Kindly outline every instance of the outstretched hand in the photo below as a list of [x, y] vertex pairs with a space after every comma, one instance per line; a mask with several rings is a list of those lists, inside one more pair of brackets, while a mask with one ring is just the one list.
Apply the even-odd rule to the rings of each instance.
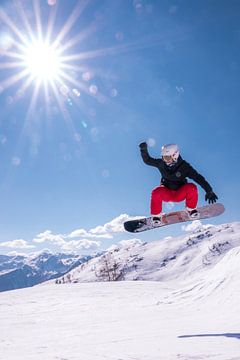
[[142, 150], [146, 150], [148, 146], [147, 143], [148, 142], [143, 142], [139, 144], [140, 149]]
[[214, 203], [216, 202], [218, 198], [216, 194], [212, 191], [208, 191], [205, 196], [205, 200], [208, 201], [209, 204]]

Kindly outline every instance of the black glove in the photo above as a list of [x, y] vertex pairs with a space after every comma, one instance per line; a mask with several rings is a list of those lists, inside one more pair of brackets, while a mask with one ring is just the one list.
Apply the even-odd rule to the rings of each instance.
[[212, 191], [208, 191], [207, 193], [206, 191], [205, 200], [208, 201], [209, 205], [210, 203], [214, 203], [216, 202], [218, 198], [216, 194]]
[[147, 150], [148, 145], [147, 144], [146, 142], [143, 142], [139, 144], [140, 150]]

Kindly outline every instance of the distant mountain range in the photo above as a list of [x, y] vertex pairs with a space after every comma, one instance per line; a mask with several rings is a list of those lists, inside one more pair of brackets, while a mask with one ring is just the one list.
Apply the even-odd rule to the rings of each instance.
[[58, 253], [54, 254], [49, 252], [43, 252], [37, 255], [25, 256], [16, 256], [0, 255], [0, 291], [4, 291], [27, 287], [29, 287], [51, 279], [57, 278], [61, 276], [92, 258], [91, 256], [82, 256], [74, 254]]

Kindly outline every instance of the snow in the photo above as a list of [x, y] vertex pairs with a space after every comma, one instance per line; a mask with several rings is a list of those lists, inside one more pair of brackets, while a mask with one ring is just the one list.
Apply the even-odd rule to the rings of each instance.
[[[106, 282], [94, 281], [91, 277], [91, 282], [71, 282], [57, 285], [52, 281], [35, 287], [0, 293], [0, 321], [1, 325], [0, 340], [0, 360], [57, 360], [191, 360], [240, 360], [240, 323], [239, 319], [240, 287], [240, 222], [202, 229], [183, 237], [145, 244], [134, 242], [110, 250], [123, 262], [135, 254], [142, 257], [141, 266], [134, 270], [136, 276], [138, 271], [145, 281], [118, 281]], [[92, 273], [90, 269], [95, 261], [95, 266], [101, 266], [96, 261], [101, 261], [102, 257], [90, 261], [83, 271], [86, 276]], [[161, 262], [167, 254], [170, 261], [158, 269], [157, 256]], [[82, 274], [74, 270], [70, 274], [75, 276], [74, 281], [82, 280]], [[146, 281], [151, 276], [155, 277], [159, 281]], [[134, 275], [131, 270], [126, 276]]]
[[210, 226], [204, 225], [193, 232], [176, 238], [168, 238], [164, 240], [159, 240], [148, 243], [144, 243], [136, 239], [132, 239], [128, 241], [121, 241], [117, 246], [109, 248], [108, 252], [81, 265], [72, 270], [68, 275], [68, 279], [63, 280], [66, 282], [79, 282], [102, 281], [108, 279], [106, 268], [110, 269], [111, 277], [120, 280], [132, 280], [165, 281], [176, 280], [183, 283], [191, 277], [192, 278], [201, 274], [208, 274], [210, 269], [230, 250], [235, 247], [240, 246], [240, 223], [232, 223], [215, 226]]
[[1, 351], [1, 359], [14, 359], [25, 360], [29, 359], [94, 360], [118, 360], [147, 359], [152, 360], [195, 359], [203, 359], [236, 360], [240, 358], [240, 352], [239, 341], [240, 337], [238, 312], [239, 306], [239, 286], [232, 288], [229, 282], [226, 292], [223, 285], [216, 289], [212, 286], [204, 287], [203, 291], [190, 286], [180, 289], [169, 288], [166, 284], [153, 282], [104, 282], [106, 283], [65, 284], [61, 286], [42, 286], [0, 294], [0, 317], [2, 330], [0, 335]]

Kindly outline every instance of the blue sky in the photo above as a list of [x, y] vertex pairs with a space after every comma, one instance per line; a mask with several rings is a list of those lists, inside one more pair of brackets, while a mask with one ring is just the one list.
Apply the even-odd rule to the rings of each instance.
[[[145, 140], [149, 142], [151, 155], [158, 158], [162, 144], [176, 142], [180, 145], [182, 157], [192, 164], [209, 182], [226, 207], [226, 213], [219, 218], [211, 219], [211, 223], [239, 221], [239, 116], [240, 24], [239, 19], [240, 3], [236, 1], [175, 1], [113, 0], [72, 1], [55, 0], [33, 2], [28, 0], [1, 1], [0, 52], [0, 252], [5, 253], [12, 251], [28, 252], [42, 249], [87, 251], [105, 248], [118, 241], [135, 237], [120, 231], [117, 224], [122, 221], [121, 214], [135, 215], [148, 215], [151, 190], [160, 183], [159, 171], [142, 163], [137, 144]], [[63, 73], [58, 79], [46, 80], [48, 91], [41, 82], [37, 91], [37, 76], [30, 81], [31, 73], [16, 81], [16, 77], [23, 71], [30, 71], [26, 66], [13, 64], [20, 60], [14, 54], [21, 54], [24, 47], [31, 47], [30, 28], [34, 38], [45, 37], [51, 24], [52, 28], [50, 44], [59, 39], [58, 49], [65, 48], [61, 55], [65, 57]], [[137, 236], [144, 240], [152, 240], [182, 234], [181, 225], [176, 225]], [[204, 204], [204, 191], [199, 188], [199, 206]], [[183, 203], [174, 207], [179, 210]]]

